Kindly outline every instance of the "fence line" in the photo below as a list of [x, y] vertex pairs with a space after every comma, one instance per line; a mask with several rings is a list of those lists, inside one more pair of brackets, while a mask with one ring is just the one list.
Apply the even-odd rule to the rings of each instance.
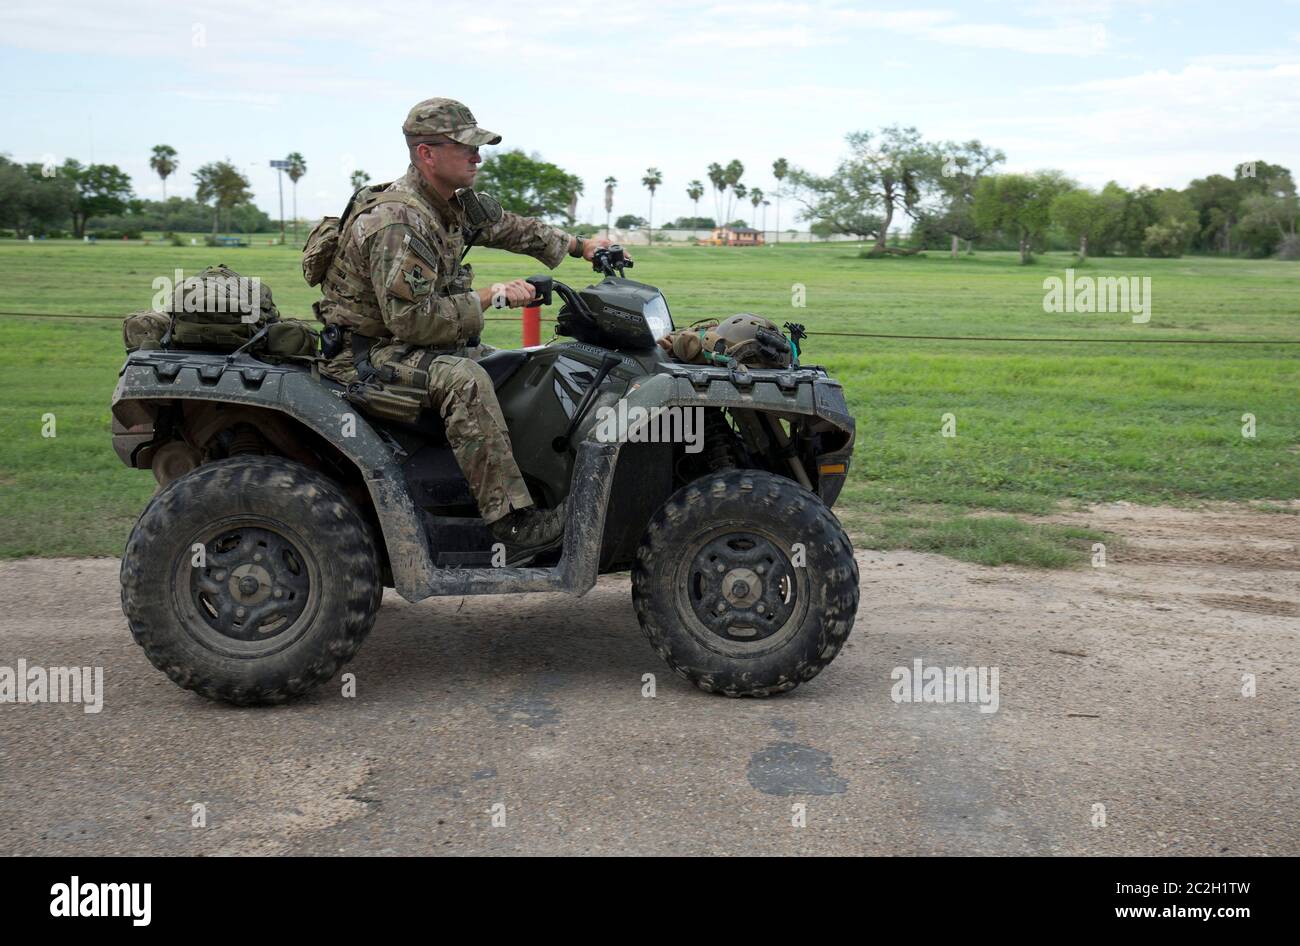
[[[1300, 339], [1196, 339], [1174, 338], [1087, 338], [1065, 337], [987, 336], [947, 336], [819, 331], [808, 331], [807, 337], [847, 337], [939, 341], [1117, 344], [1182, 344], [1257, 345], [1299, 345]], [[48, 318], [88, 319], [98, 321], [110, 321], [115, 317], [64, 313], [43, 313], [0, 311], [0, 316]], [[484, 321], [521, 323], [521, 318], [506, 316], [485, 316]], [[542, 317], [541, 322], [556, 322], [554, 318]]]

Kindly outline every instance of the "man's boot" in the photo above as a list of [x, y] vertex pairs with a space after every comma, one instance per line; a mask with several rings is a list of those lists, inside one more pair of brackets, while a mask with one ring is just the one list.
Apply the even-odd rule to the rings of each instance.
[[521, 565], [541, 553], [558, 547], [563, 540], [565, 525], [565, 502], [552, 509], [540, 509], [534, 506], [512, 512], [491, 524], [490, 530], [494, 538], [506, 547], [506, 566]]

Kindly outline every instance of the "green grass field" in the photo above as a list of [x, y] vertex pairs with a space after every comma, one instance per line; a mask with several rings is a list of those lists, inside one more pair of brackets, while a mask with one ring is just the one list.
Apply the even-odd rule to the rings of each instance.
[[[760, 248], [641, 248], [632, 275], [663, 289], [678, 324], [747, 310], [809, 327], [804, 361], [824, 364], [844, 382], [859, 428], [852, 477], [837, 511], [860, 542], [871, 546], [927, 548], [975, 561], [1057, 566], [1076, 559], [1093, 535], [967, 512], [1046, 513], [1065, 503], [1122, 500], [1144, 503], [1192, 503], [1205, 500], [1285, 500], [1300, 496], [1300, 345], [1155, 345], [1141, 340], [1164, 338], [1300, 339], [1300, 265], [1279, 262], [1195, 258], [1090, 260], [1078, 274], [1151, 276], [1153, 309], [1148, 324], [1134, 324], [1127, 314], [1046, 314], [1042, 308], [1044, 277], [1061, 274], [1072, 258], [1054, 254], [1022, 268], [1012, 254], [988, 253], [954, 260], [936, 252], [922, 258], [861, 260], [853, 243]], [[124, 469], [110, 448], [108, 404], [122, 358], [119, 320], [128, 311], [149, 307], [153, 278], [218, 262], [264, 279], [285, 315], [307, 317], [316, 294], [304, 282], [292, 247], [211, 248], [111, 243], [0, 243], [0, 313], [59, 313], [53, 318], [0, 315], [0, 556], [117, 554], [154, 485], [149, 473]], [[1127, 339], [1109, 344], [928, 341], [835, 337], [821, 332]], [[496, 251], [477, 249], [471, 255], [479, 284], [539, 272], [540, 263]], [[485, 340], [502, 347], [520, 343], [517, 321], [492, 321]], [[590, 268], [568, 259], [555, 275], [573, 284], [590, 282]], [[42, 437], [42, 416], [55, 414], [57, 437]], [[805, 286], [806, 308], [791, 306], [794, 284]], [[941, 436], [943, 414], [955, 417], [956, 437]], [[1245, 413], [1255, 415], [1256, 437], [1241, 436]]]

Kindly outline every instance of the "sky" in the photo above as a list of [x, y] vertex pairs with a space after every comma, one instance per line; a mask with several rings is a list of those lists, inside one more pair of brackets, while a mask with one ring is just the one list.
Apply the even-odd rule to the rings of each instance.
[[[131, 175], [138, 196], [160, 199], [163, 186], [147, 165], [153, 144], [176, 147], [181, 166], [168, 182], [168, 195], [193, 195], [193, 171], [210, 160], [229, 159], [249, 176], [257, 205], [278, 218], [276, 175], [268, 161], [299, 150], [309, 169], [296, 190], [300, 217], [340, 213], [356, 168], [383, 182], [404, 173], [407, 158], [399, 126], [411, 105], [430, 96], [449, 96], [467, 103], [483, 127], [583, 178], [578, 220], [603, 223], [603, 180], [618, 178], [614, 212], [648, 216], [649, 194], [639, 181], [651, 165], [664, 177], [653, 204], [656, 223], [695, 212], [684, 191], [692, 178], [706, 182], [699, 213], [714, 215], [705, 168], [737, 158], [747, 167], [743, 182], [771, 192], [773, 160], [828, 174], [845, 154], [844, 134], [894, 124], [915, 125], [928, 140], [980, 140], [1007, 153], [1007, 171], [1058, 168], [1085, 185], [1173, 186], [1259, 158], [1300, 171], [1300, 0], [1213, 2], [1165, 0], [1059, 0], [853, 3], [836, 0], [597, 2], [396, 2], [392, 0], [221, 0], [195, 3], [173, 0], [0, 0], [0, 151], [18, 160], [116, 163]], [[788, 201], [781, 225], [794, 225]]]

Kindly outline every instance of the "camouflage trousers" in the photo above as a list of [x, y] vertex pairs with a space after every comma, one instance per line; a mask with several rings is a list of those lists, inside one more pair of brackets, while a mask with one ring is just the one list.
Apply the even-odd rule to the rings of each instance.
[[[390, 366], [396, 383], [423, 393], [423, 405], [437, 411], [445, 424], [446, 436], [485, 522], [492, 523], [514, 510], [534, 505], [514, 457], [509, 435], [490, 377], [472, 358], [437, 353], [431, 350], [394, 342], [380, 343], [371, 348], [370, 361], [376, 372]], [[323, 369], [324, 373], [346, 383], [358, 380], [350, 351], [346, 348]]]

